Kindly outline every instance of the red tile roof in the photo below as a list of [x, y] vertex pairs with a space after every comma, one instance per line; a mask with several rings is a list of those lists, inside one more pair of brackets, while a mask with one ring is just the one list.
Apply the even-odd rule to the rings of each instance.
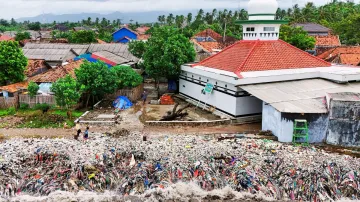
[[345, 64], [357, 66], [360, 66], [360, 54], [340, 54], [340, 61], [338, 61], [342, 64]]
[[211, 29], [208, 29], [204, 30], [194, 35], [193, 37], [209, 37], [209, 36], [214, 39], [217, 40], [217, 39], [221, 39], [222, 37], [222, 36], [213, 30]]
[[208, 58], [197, 64], [192, 66], [201, 66], [233, 72], [240, 77], [241, 72], [274, 70], [289, 69], [303, 68], [322, 67], [329, 67], [331, 64], [309, 54], [281, 40], [267, 41], [262, 41], [258, 40], [254, 41], [248, 41], [242, 40], [228, 47], [219, 53]]
[[25, 75], [29, 77], [33, 76], [37, 74], [45, 72], [49, 69], [44, 60], [28, 60], [28, 64], [25, 71]]
[[146, 26], [140, 26], [142, 27], [138, 27], [136, 30], [137, 33], [141, 35], [144, 34], [146, 34], [146, 30], [147, 31], [151, 28]]
[[0, 41], [12, 41], [15, 39], [11, 37], [6, 35], [0, 35]]
[[26, 81], [22, 82], [21, 82], [5, 86], [1, 86], [0, 89], [1, 90], [7, 91], [11, 93], [12, 93], [16, 92], [21, 89], [26, 89], [28, 86], [28, 82]]
[[83, 64], [83, 62], [84, 61], [80, 60], [75, 62], [70, 62], [68, 65], [62, 66], [57, 67], [46, 72], [29, 78], [29, 80], [34, 82], [41, 83], [52, 83], [57, 81], [58, 79], [63, 78], [67, 75], [69, 74], [73, 77], [75, 77], [75, 69], [80, 68], [81, 64]]
[[221, 43], [217, 42], [207, 41], [203, 42], [199, 42], [194, 39], [191, 40], [191, 41], [196, 44], [200, 46], [201, 46], [202, 49], [206, 50], [206, 51], [211, 53], [214, 52], [214, 49], [218, 49], [223, 50], [221, 49], [225, 48], [225, 45]]
[[317, 56], [318, 57], [322, 59], [327, 60], [332, 58], [340, 54], [360, 54], [360, 46], [341, 46], [339, 47], [333, 48]]
[[211, 29], [206, 29], [194, 35], [192, 38], [201, 37], [210, 37], [216, 40], [217, 42], [226, 44], [226, 46], [230, 45], [236, 42], [237, 41], [236, 38], [228, 36], [225, 37], [225, 42], [223, 42], [223, 36]]
[[338, 35], [329, 35], [327, 36], [315, 36], [316, 42], [315, 46], [341, 46], [340, 40]]
[[137, 40], [148, 40], [150, 37], [150, 35], [144, 34], [139, 34], [137, 38]]

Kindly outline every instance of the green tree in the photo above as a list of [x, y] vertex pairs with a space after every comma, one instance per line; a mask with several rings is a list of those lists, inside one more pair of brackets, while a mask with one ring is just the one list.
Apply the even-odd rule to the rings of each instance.
[[25, 77], [24, 72], [27, 65], [27, 59], [24, 55], [21, 48], [19, 46], [18, 42], [12, 41], [1, 41], [0, 44], [0, 86], [9, 83], [14, 83], [18, 82], [23, 81]]
[[80, 68], [75, 70], [76, 77], [79, 85], [84, 86], [83, 90], [87, 95], [86, 107], [88, 104], [91, 96], [94, 104], [96, 100], [102, 99], [104, 95], [108, 93], [112, 93], [116, 90], [116, 86], [115, 75], [112, 74], [106, 64], [102, 62], [90, 63], [91, 62], [86, 62], [80, 66]]
[[[75, 104], [77, 104], [81, 96], [81, 92], [82, 92], [84, 88], [83, 86], [79, 86], [76, 80], [69, 75], [66, 76], [66, 77], [58, 79], [55, 83], [53, 83], [50, 89], [55, 95], [55, 98], [57, 105], [68, 110], [70, 112], [72, 111], [70, 111]], [[70, 114], [72, 113], [67, 113]]]
[[36, 22], [28, 24], [28, 28], [31, 30], [37, 31], [41, 30], [41, 23], [39, 22]]
[[111, 68], [111, 72], [116, 78], [116, 85], [118, 89], [122, 89], [127, 87], [130, 88], [136, 87], [140, 85], [143, 81], [142, 76], [139, 74], [129, 66], [121, 65], [123, 66], [116, 66]]
[[98, 36], [99, 39], [104, 41], [108, 43], [111, 43], [113, 39], [112, 33], [110, 33], [110, 32], [103, 29], [100, 29]]
[[145, 53], [146, 49], [146, 43], [142, 41], [131, 41], [129, 44], [129, 51], [135, 56], [139, 58], [142, 58], [144, 53]]
[[79, 31], [73, 32], [69, 32], [71, 33], [68, 39], [70, 43], [77, 43], [81, 44], [88, 43], [93, 43], [97, 42], [96, 37], [96, 35], [94, 31], [90, 30], [81, 30]]
[[347, 45], [359, 45], [360, 43], [360, 14], [358, 14], [356, 15], [350, 16], [335, 24], [334, 26], [335, 30], [334, 31], [340, 35], [341, 42]]
[[152, 77], [158, 81], [161, 77], [172, 78], [177, 78], [180, 73], [180, 69], [181, 65], [190, 62], [194, 61], [195, 57], [195, 51], [193, 46], [187, 38], [183, 34], [179, 33], [179, 30], [172, 27], [166, 26], [155, 28], [152, 32], [152, 37], [145, 44], [145, 51], [143, 55], [144, 64], [146, 72]]
[[26, 39], [31, 39], [31, 36], [29, 32], [18, 32], [15, 37], [15, 40], [18, 41], [22, 41]]
[[31, 81], [28, 85], [28, 88], [27, 89], [30, 97], [32, 98], [36, 96], [39, 89], [39, 85], [34, 82]]
[[279, 38], [283, 40], [300, 49], [305, 50], [309, 50], [314, 48], [315, 47], [315, 43], [316, 41], [314, 37], [309, 36], [307, 32], [302, 29], [302, 27], [295, 27], [287, 25], [282, 25], [280, 29], [280, 36]]

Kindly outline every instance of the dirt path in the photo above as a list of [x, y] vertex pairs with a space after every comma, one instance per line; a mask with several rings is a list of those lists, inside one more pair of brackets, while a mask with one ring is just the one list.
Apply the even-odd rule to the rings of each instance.
[[144, 128], [144, 132], [150, 135], [162, 134], [166, 133], [171, 134], [197, 134], [201, 135], [206, 134], [224, 134], [245, 133], [255, 133], [261, 130], [261, 123], [253, 123], [255, 124], [233, 125], [227, 125], [212, 127], [170, 127], [172, 128], [166, 127], [155, 127], [151, 126], [151, 127], [147, 126]]
[[[6, 137], [17, 137], [30, 138], [34, 137], [37, 138], [43, 137], [56, 138], [72, 138], [76, 134], [75, 129], [64, 129], [60, 128], [40, 129], [38, 128], [34, 129], [25, 129], [12, 128], [8, 129], [0, 129], [0, 134], [4, 135]], [[91, 127], [90, 132], [103, 132], [105, 128], [101, 127]]]

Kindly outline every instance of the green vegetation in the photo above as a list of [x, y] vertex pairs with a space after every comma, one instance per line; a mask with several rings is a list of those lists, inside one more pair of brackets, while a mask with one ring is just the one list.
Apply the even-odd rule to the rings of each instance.
[[315, 42], [316, 42], [315, 38], [308, 35], [307, 32], [302, 29], [302, 27], [295, 27], [287, 25], [282, 25], [280, 31], [280, 39], [281, 39], [300, 49], [305, 50], [309, 50], [314, 48], [315, 46]]
[[102, 62], [91, 63], [89, 62], [84, 62], [80, 68], [75, 70], [77, 81], [80, 86], [83, 86], [82, 89], [87, 96], [86, 106], [88, 106], [89, 100], [91, 96], [93, 105], [96, 101], [102, 99], [105, 94], [112, 93], [116, 90], [116, 83], [115, 79], [116, 79], [115, 75], [111, 73], [111, 72], [106, 64]]
[[0, 44], [0, 86], [7, 84], [9, 82], [14, 83], [19, 82], [24, 80], [25, 76], [24, 72], [27, 65], [27, 59], [24, 55], [21, 48], [19, 46], [18, 42], [12, 41], [1, 41]]
[[11, 107], [7, 109], [0, 109], [0, 117], [4, 116], [15, 115], [16, 111], [15, 107]]
[[110, 72], [116, 77], [115, 81], [117, 84], [117, 88], [120, 89], [127, 88], [131, 88], [139, 86], [143, 81], [143, 79], [141, 75], [139, 74], [129, 66], [128, 66], [122, 65], [124, 66], [116, 66], [111, 68]]
[[28, 89], [27, 89], [29, 93], [29, 95], [32, 99], [33, 98], [36, 96], [39, 89], [39, 85], [32, 81], [28, 84]]
[[182, 34], [180, 29], [175, 28], [168, 26], [160, 26], [162, 27], [157, 27], [152, 30], [152, 37], [145, 43], [135, 43], [130, 45], [132, 53], [139, 55], [142, 55], [146, 72], [152, 77], [157, 80], [163, 77], [170, 78], [177, 78], [180, 73], [180, 69], [181, 65], [190, 62], [194, 61], [195, 57], [195, 51], [193, 46], [189, 40]]
[[78, 102], [81, 96], [81, 92], [83, 89], [83, 87], [78, 85], [75, 79], [74, 79], [69, 75], [68, 74], [65, 78], [61, 78], [54, 83], [53, 84], [51, 88], [51, 91], [55, 93], [55, 97], [57, 105], [66, 109], [69, 110]]
[[18, 32], [15, 37], [15, 40], [18, 41], [22, 41], [27, 39], [31, 39], [31, 36], [29, 32]]
[[96, 37], [96, 35], [94, 31], [90, 30], [81, 30], [79, 31], [71, 31], [69, 37], [68, 35], [68, 39], [69, 43], [75, 43], [82, 44], [89, 43], [93, 43], [97, 42]]

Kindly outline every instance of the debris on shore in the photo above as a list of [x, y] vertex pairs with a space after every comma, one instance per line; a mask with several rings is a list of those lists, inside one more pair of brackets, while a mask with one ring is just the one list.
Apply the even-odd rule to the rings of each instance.
[[[170, 198], [163, 190], [179, 188], [179, 183], [194, 184], [200, 189], [208, 193], [228, 187], [236, 193], [248, 193], [254, 196], [261, 196], [277, 200], [328, 201], [346, 198], [352, 200], [360, 200], [360, 160], [354, 157], [333, 153], [329, 153], [314, 147], [297, 147], [268, 140], [258, 140], [238, 138], [220, 141], [202, 136], [169, 136], [153, 137], [143, 141], [142, 134], [132, 134], [115, 138], [103, 135], [92, 135], [90, 140], [85, 142], [66, 139], [10, 139], [0, 144], [0, 198], [9, 199], [20, 195], [47, 196], [60, 191], [77, 193], [87, 191], [101, 193], [108, 191], [124, 196], [154, 197], [158, 199], [166, 200]], [[202, 194], [198, 199], [205, 199], [210, 195]], [[169, 199], [176, 199], [184, 196], [178, 194]], [[220, 196], [221, 200], [232, 199], [227, 196]]]

